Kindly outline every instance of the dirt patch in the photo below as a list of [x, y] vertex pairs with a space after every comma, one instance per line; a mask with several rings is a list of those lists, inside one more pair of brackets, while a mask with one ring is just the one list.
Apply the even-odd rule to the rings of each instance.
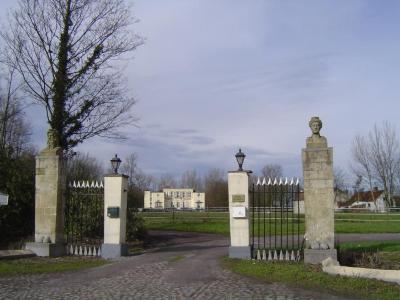
[[345, 266], [358, 267], [379, 269], [394, 270], [400, 270], [400, 253], [396, 252], [381, 252], [377, 251], [373, 252], [368, 252], [350, 251], [339, 251], [338, 258], [340, 265]]

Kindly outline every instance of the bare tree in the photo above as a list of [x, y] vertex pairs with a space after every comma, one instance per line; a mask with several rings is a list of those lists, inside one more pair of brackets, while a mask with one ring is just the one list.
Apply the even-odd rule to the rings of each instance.
[[10, 15], [8, 30], [0, 32], [5, 44], [3, 53], [5, 63], [16, 69], [23, 80], [27, 94], [45, 107], [49, 126], [56, 131], [59, 145], [66, 150], [70, 149], [87, 139], [96, 136], [112, 137], [118, 127], [130, 123], [134, 120], [130, 112], [134, 99], [128, 96], [126, 86], [123, 81], [121, 63], [117, 64], [116, 61], [142, 44], [143, 40], [129, 30], [135, 19], [131, 17], [129, 8], [123, 0], [20, 0], [19, 5]]
[[373, 131], [369, 133], [369, 139], [371, 147], [371, 153], [372, 163], [378, 180], [383, 188], [385, 199], [388, 205], [396, 206], [392, 198], [395, 188], [395, 176], [399, 173], [400, 163], [400, 146], [394, 126], [387, 122], [384, 122], [381, 128], [375, 125]]
[[354, 162], [351, 166], [352, 171], [356, 176], [359, 183], [356, 185], [360, 186], [363, 180], [368, 187], [370, 192], [370, 199], [375, 203], [375, 207], [377, 207], [376, 203], [376, 199], [374, 199], [373, 189], [375, 180], [371, 154], [370, 147], [369, 145], [363, 136], [358, 135], [354, 138], [351, 150], [352, 156]]
[[274, 178], [278, 178], [278, 179], [283, 176], [283, 170], [281, 165], [277, 164], [267, 164], [262, 168], [261, 173], [262, 177], [274, 179]]
[[121, 169], [123, 173], [129, 176], [128, 181], [129, 185], [131, 186], [134, 184], [136, 172], [137, 172], [137, 161], [138, 157], [137, 157], [136, 153], [131, 153], [123, 162]]
[[198, 176], [196, 171], [194, 170], [186, 170], [182, 175], [180, 186], [183, 188], [192, 188], [196, 191], [200, 191], [202, 189], [202, 185], [201, 178]]
[[68, 159], [67, 164], [67, 182], [83, 180], [97, 180], [101, 179], [104, 173], [100, 162], [95, 158], [89, 155], [88, 153], [84, 154], [78, 152], [73, 156]]
[[224, 174], [226, 174], [223, 170], [215, 168], [210, 170], [204, 177], [205, 191], [206, 203], [208, 207], [228, 207], [228, 184]]
[[30, 131], [29, 127], [25, 120], [23, 110], [19, 98], [17, 94], [19, 87], [15, 82], [14, 74], [16, 70], [12, 69], [0, 78], [0, 151], [7, 155], [18, 156], [28, 147], [30, 146], [28, 142], [29, 141]]
[[375, 125], [366, 138], [360, 136], [356, 137], [353, 143], [352, 152], [354, 162], [353, 171], [367, 180], [371, 192], [371, 196], [373, 200], [373, 184], [377, 184], [383, 189], [385, 201], [386, 201], [388, 205], [394, 205], [394, 202], [392, 198], [395, 188], [396, 178], [400, 171], [400, 146], [394, 126], [388, 122], [384, 122], [381, 127]]
[[161, 175], [158, 181], [158, 190], [160, 190], [160, 191], [165, 188], [175, 188], [177, 187], [177, 183], [174, 176], [173, 175], [169, 173], [166, 173]]
[[343, 198], [347, 200], [348, 196], [348, 187], [346, 183], [347, 182], [347, 178], [346, 174], [344, 170], [338, 167], [335, 167], [333, 171], [334, 175], [334, 203], [340, 202]]

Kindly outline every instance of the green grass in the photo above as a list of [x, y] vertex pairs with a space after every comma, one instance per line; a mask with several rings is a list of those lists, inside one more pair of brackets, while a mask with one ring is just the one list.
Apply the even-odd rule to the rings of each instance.
[[339, 249], [342, 250], [346, 251], [369, 252], [383, 251], [388, 252], [400, 252], [400, 241], [364, 241], [360, 242], [352, 242], [342, 243], [339, 245]]
[[49, 273], [56, 272], [60, 272], [80, 270], [89, 268], [96, 267], [106, 264], [107, 262], [106, 260], [95, 258], [71, 257], [51, 258], [46, 258], [34, 257], [36, 258], [31, 258], [11, 260], [0, 260], [0, 276], [7, 276], [27, 274]]
[[[176, 212], [173, 214], [170, 212], [164, 212], [160, 213], [154, 212], [150, 213], [146, 212], [141, 214], [145, 221], [146, 229], [170, 230], [213, 233], [229, 235], [229, 214], [226, 212]], [[400, 233], [400, 214], [396, 213], [388, 214], [356, 213], [335, 213], [335, 233]], [[296, 220], [289, 219], [289, 225], [286, 229], [286, 220], [282, 226], [282, 233], [297, 233], [297, 225]], [[260, 232], [262, 232], [264, 227], [263, 214], [259, 214], [255, 213], [256, 221], [255, 232], [258, 233], [258, 220], [260, 220]], [[300, 234], [304, 234], [304, 215], [300, 215]], [[275, 228], [274, 225], [275, 219], [272, 218], [271, 232], [274, 233]], [[268, 219], [266, 219], [266, 233], [270, 232], [269, 230]], [[279, 222], [277, 225], [277, 232], [280, 233], [281, 228]], [[293, 228], [291, 222], [294, 221]]]
[[398, 299], [400, 292], [400, 287], [399, 285], [382, 282], [375, 280], [334, 276], [329, 275], [321, 271], [320, 267], [311, 266], [300, 263], [291, 263], [269, 262], [245, 260], [240, 260], [224, 258], [223, 265], [235, 272], [244, 275], [258, 278], [266, 282], [282, 282], [291, 286], [322, 291], [329, 291], [334, 294], [340, 294], [361, 297], [366, 297], [372, 299]]

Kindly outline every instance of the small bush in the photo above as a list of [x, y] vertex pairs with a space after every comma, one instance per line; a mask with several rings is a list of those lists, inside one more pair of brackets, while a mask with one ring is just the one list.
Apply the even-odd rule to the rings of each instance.
[[131, 242], [139, 240], [141, 241], [145, 239], [147, 232], [145, 227], [143, 218], [138, 214], [138, 210], [135, 208], [128, 208], [127, 217], [127, 231], [126, 235], [128, 243], [129, 242]]

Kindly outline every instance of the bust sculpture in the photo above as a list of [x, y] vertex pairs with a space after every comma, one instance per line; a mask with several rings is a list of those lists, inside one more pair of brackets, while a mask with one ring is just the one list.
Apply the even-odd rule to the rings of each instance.
[[50, 128], [47, 133], [47, 149], [54, 149], [60, 146], [58, 141], [58, 137], [57, 133], [55, 129]]
[[310, 121], [309, 122], [309, 126], [312, 132], [311, 136], [307, 138], [306, 145], [307, 143], [307, 148], [323, 148], [327, 147], [327, 139], [323, 136], [320, 135], [320, 131], [322, 127], [322, 121], [318, 118], [320, 117], [312, 117]]

